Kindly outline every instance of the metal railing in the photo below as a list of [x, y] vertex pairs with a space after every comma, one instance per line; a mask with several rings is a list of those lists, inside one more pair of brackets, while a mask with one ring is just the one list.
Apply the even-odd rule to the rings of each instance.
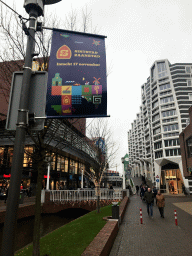
[[[77, 190], [50, 190], [50, 201], [56, 202], [67, 201], [83, 201], [96, 200], [97, 198], [97, 196], [94, 189], [81, 189]], [[100, 199], [103, 200], [119, 200], [123, 199], [123, 196], [122, 189], [115, 190], [105, 189], [100, 189]]]

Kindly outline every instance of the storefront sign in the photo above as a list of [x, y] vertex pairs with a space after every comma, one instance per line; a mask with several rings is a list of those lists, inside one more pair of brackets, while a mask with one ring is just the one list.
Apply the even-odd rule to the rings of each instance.
[[107, 116], [107, 95], [106, 72], [105, 40], [104, 36], [95, 35], [75, 32], [71, 32], [63, 30], [53, 30], [51, 53], [49, 63], [46, 113], [48, 117], [56, 118], [71, 117], [92, 117]]
[[7, 174], [3, 174], [3, 178], [10, 178], [11, 176], [11, 174], [5, 175]]

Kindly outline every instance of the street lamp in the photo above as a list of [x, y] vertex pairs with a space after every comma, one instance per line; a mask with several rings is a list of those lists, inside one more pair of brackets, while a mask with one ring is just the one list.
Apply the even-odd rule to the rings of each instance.
[[125, 160], [123, 156], [121, 159], [123, 167], [123, 190], [127, 189], [126, 188], [125, 181], [125, 173], [124, 162]]
[[30, 86], [32, 71], [32, 61], [34, 54], [35, 44], [35, 40], [34, 40], [37, 27], [37, 17], [43, 15], [44, 11], [44, 5], [57, 3], [61, 0], [24, 0], [24, 7], [26, 11], [29, 15], [29, 28], [24, 27], [27, 33], [26, 33], [28, 37], [27, 41], [26, 52], [23, 75], [21, 92], [18, 113], [16, 133], [14, 146], [14, 150], [11, 171], [11, 178], [9, 194], [6, 211], [4, 227], [2, 243], [2, 247], [1, 256], [14, 256], [14, 249], [15, 233], [17, 221], [17, 216], [19, 201], [20, 187], [23, 165], [24, 149], [26, 132], [26, 128], [28, 124], [29, 102], [30, 90]]

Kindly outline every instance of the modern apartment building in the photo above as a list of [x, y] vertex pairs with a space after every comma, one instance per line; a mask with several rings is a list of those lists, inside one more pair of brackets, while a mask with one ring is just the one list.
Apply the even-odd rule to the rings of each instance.
[[188, 110], [192, 103], [192, 63], [178, 63], [172, 64], [166, 59], [163, 60], [155, 61], [151, 67], [150, 71], [150, 75], [145, 83], [141, 86], [141, 103], [140, 110], [132, 124], [132, 126], [128, 133], [128, 138], [129, 160], [132, 167], [132, 174], [136, 176], [144, 175], [165, 193], [171, 193], [175, 194], [182, 193], [182, 184], [189, 188], [188, 180], [184, 176], [180, 148], [179, 135], [189, 123], [189, 115]]

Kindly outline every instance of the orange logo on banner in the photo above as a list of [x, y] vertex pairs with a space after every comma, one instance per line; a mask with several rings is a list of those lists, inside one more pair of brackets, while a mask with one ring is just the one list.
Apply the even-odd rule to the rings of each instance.
[[71, 105], [71, 96], [63, 96], [62, 99], [62, 105]]
[[72, 54], [70, 48], [68, 46], [64, 45], [62, 46], [58, 49], [57, 53], [56, 57], [57, 55], [57, 59], [70, 59]]

